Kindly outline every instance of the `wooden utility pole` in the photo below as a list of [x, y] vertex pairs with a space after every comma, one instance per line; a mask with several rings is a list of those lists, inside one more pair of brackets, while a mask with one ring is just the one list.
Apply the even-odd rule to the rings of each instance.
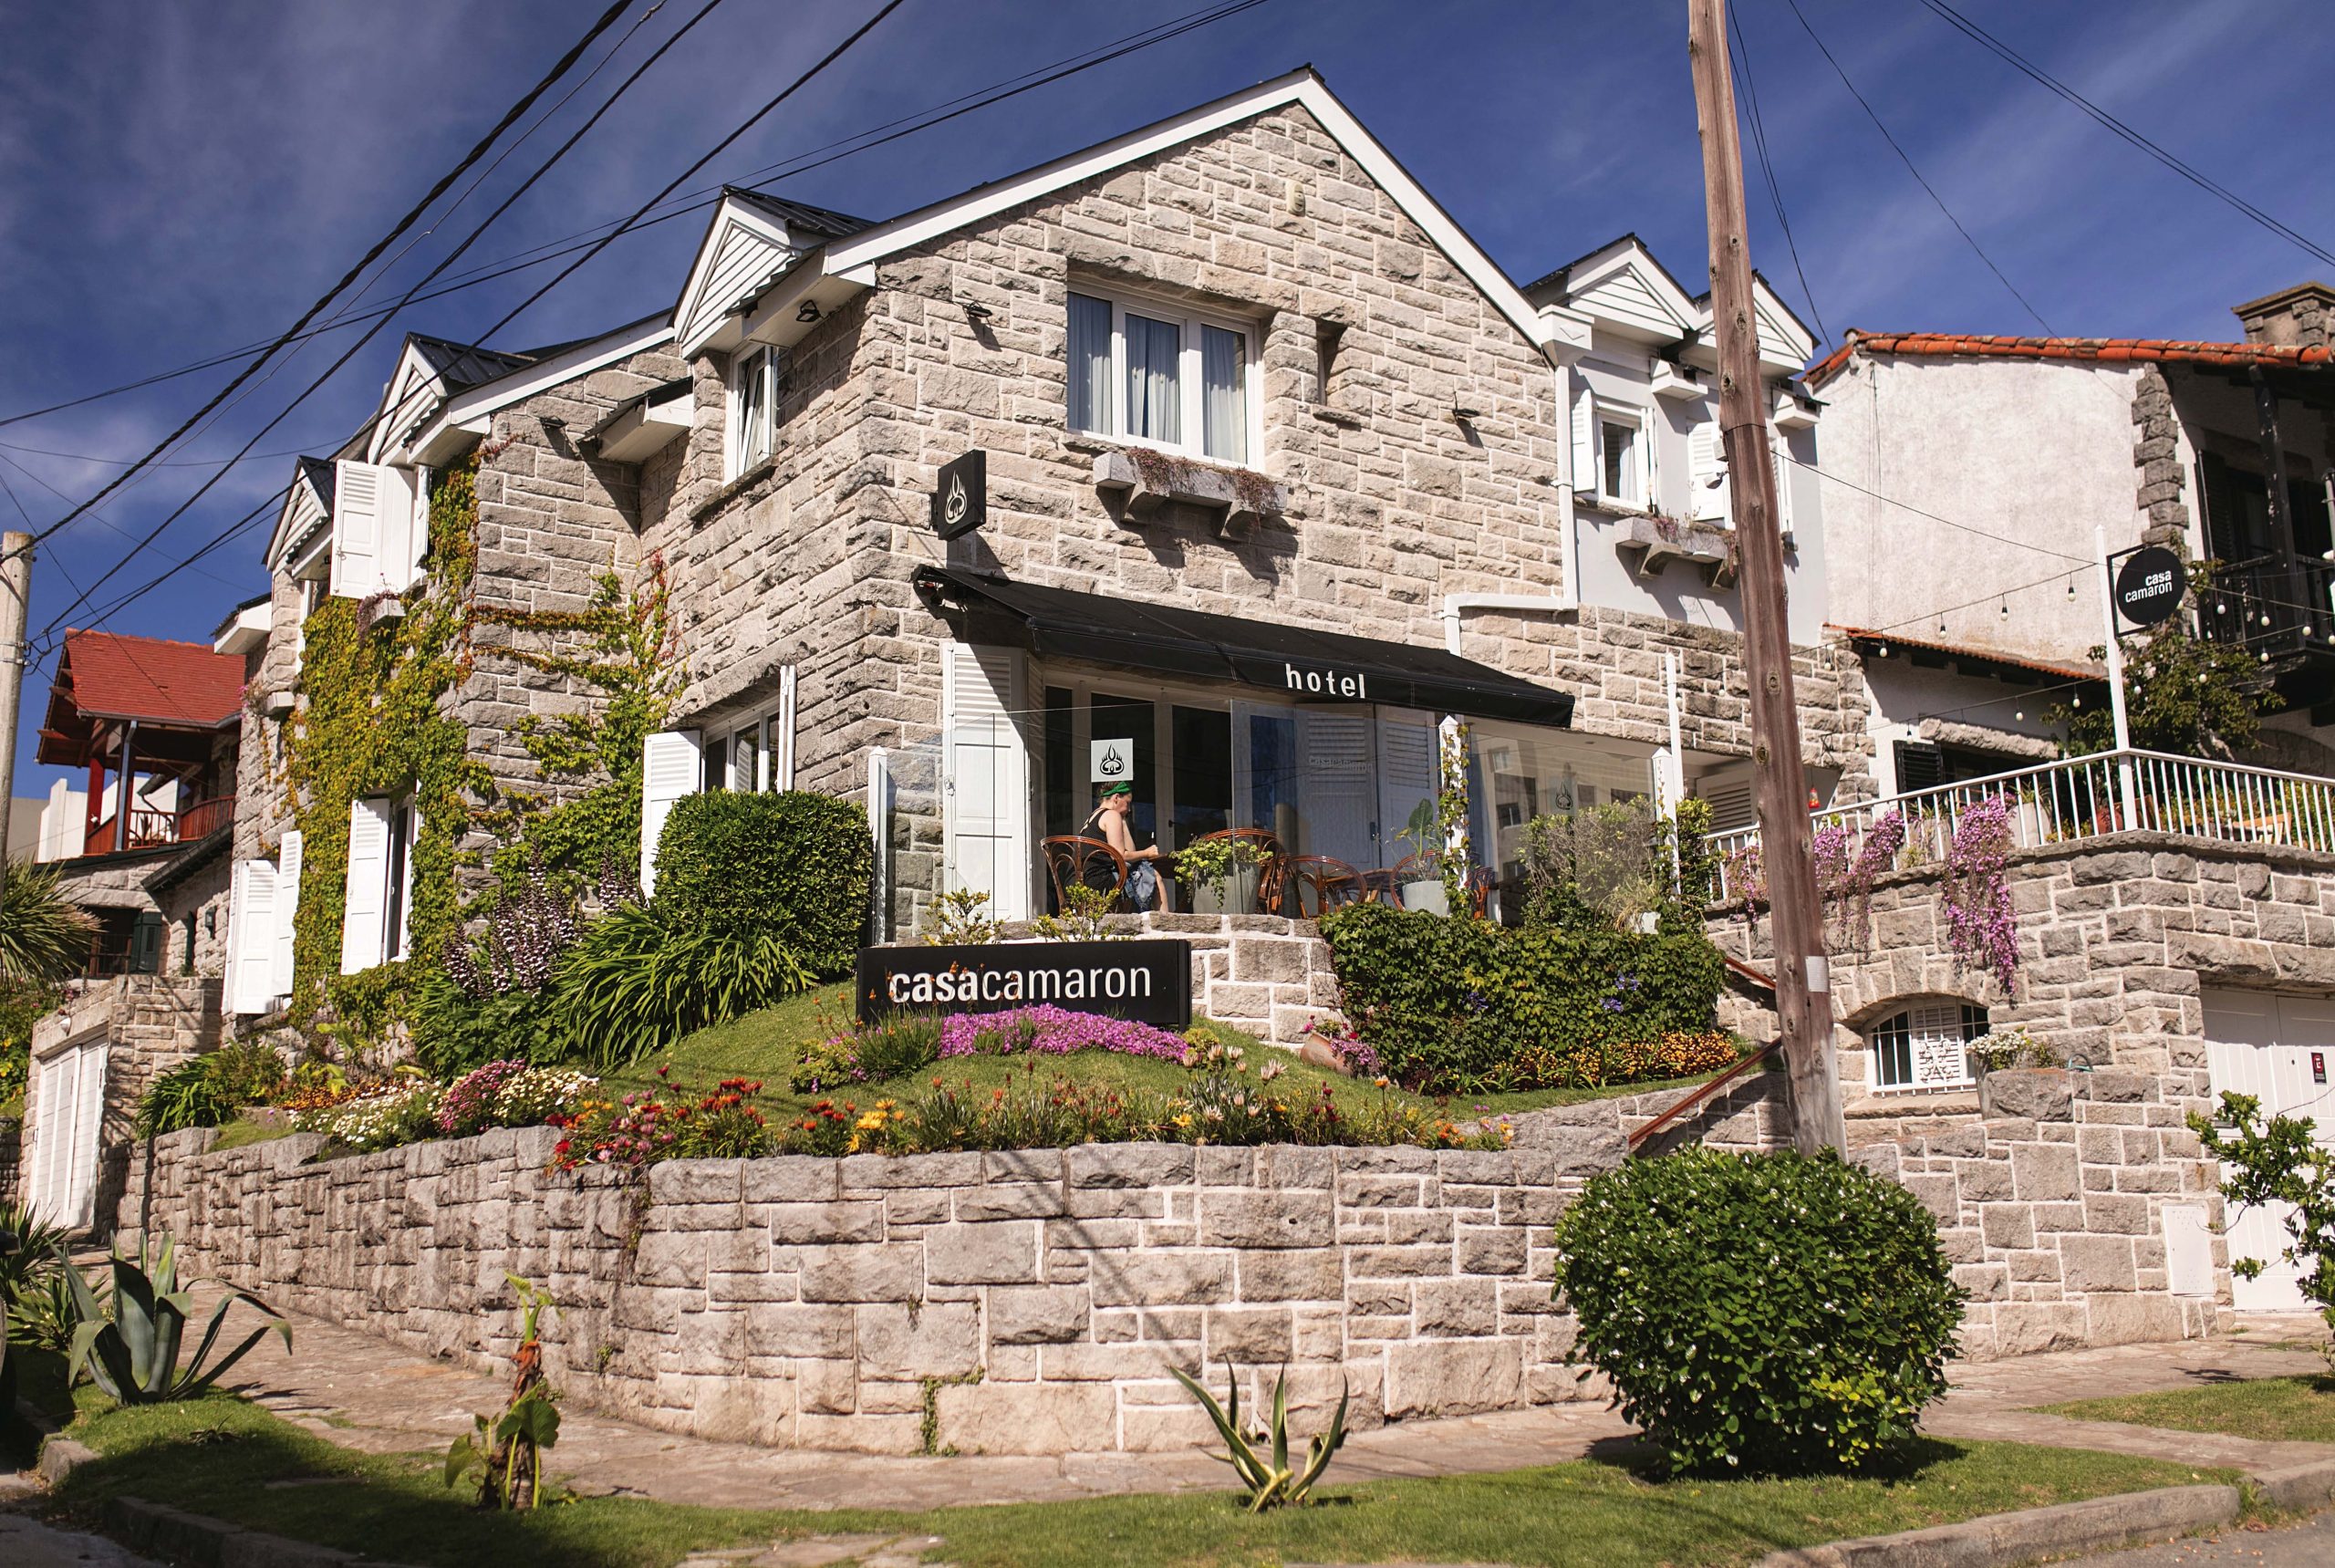
[[1766, 386], [1760, 368], [1739, 139], [1729, 70], [1724, 0], [1689, 0], [1689, 53], [1706, 182], [1713, 317], [1719, 369], [1720, 420], [1738, 546], [1762, 867], [1770, 907], [1777, 1006], [1790, 1090], [1796, 1147], [1805, 1155], [1845, 1146], [1821, 910], [1815, 877], [1807, 790], [1794, 691], [1775, 474], [1769, 441]]
[[0, 535], [0, 858], [6, 856], [13, 794], [15, 764], [25, 660], [25, 648], [34, 545], [30, 533], [12, 531]]

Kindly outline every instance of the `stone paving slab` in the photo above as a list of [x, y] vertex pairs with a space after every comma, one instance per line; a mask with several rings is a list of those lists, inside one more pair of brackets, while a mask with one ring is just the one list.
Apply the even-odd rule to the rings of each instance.
[[2323, 1568], [2335, 1562], [2335, 1514], [2328, 1514], [2287, 1529], [2263, 1530], [2232, 1527], [2192, 1538], [2070, 1560], [2070, 1568]]

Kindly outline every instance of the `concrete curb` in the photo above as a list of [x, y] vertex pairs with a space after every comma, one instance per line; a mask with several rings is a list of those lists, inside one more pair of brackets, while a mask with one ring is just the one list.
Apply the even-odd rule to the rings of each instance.
[[1775, 1552], [1760, 1560], [1758, 1568], [1998, 1568], [2050, 1555], [2106, 1549], [2152, 1538], [2184, 1535], [2236, 1518], [2243, 1502], [2236, 1486], [2195, 1486], [2116, 1495], [2030, 1511], [1979, 1517], [1956, 1524]]
[[2287, 1469], [2256, 1473], [2250, 1479], [2264, 1504], [2288, 1511], [2307, 1512], [2325, 1508], [2335, 1500], [2335, 1459], [2316, 1461]]
[[369, 1568], [394, 1568], [378, 1560], [254, 1531], [130, 1496], [110, 1499], [103, 1508], [107, 1535], [133, 1552], [156, 1557], [183, 1568], [346, 1568], [361, 1563]]
[[52, 1487], [60, 1484], [76, 1468], [97, 1459], [99, 1455], [84, 1445], [52, 1433], [44, 1439], [39, 1450], [36, 1469], [43, 1481]]

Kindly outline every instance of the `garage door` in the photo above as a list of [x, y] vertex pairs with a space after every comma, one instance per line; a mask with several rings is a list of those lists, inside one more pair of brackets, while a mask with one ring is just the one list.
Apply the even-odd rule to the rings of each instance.
[[[2266, 1112], [2313, 1119], [2320, 1146], [2335, 1150], [2335, 1085], [2328, 1081], [2335, 1067], [2335, 1001], [2255, 992], [2206, 990], [2203, 998], [2211, 1086], [2216, 1098], [2226, 1091], [2257, 1096]], [[2284, 1225], [2289, 1205], [2265, 1205], [2231, 1217], [2227, 1229], [2231, 1260], [2257, 1258], [2269, 1265], [2257, 1281], [2234, 1281], [2234, 1303], [2240, 1310], [2289, 1310], [2307, 1306], [2299, 1288], [2297, 1268], [2278, 1256], [2289, 1240]]]
[[37, 1063], [32, 1086], [29, 1205], [36, 1218], [78, 1231], [91, 1224], [108, 1048], [102, 1038]]

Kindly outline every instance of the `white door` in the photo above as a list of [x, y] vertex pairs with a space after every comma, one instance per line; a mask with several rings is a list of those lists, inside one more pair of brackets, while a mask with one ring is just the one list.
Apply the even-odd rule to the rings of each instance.
[[103, 1104], [108, 1043], [101, 1039], [62, 1052], [37, 1065], [33, 1125], [31, 1208], [39, 1219], [77, 1231], [90, 1224]]
[[[2281, 995], [2265, 992], [2206, 990], [2203, 1001], [2211, 1090], [2216, 1100], [2227, 1091], [2258, 1097], [2266, 1116], [2281, 1114], [2313, 1120], [2319, 1146], [2335, 1150], [2335, 1085], [2327, 1080], [2335, 1071], [2335, 1001]], [[2285, 1226], [2288, 1205], [2266, 1205], [2225, 1217], [2230, 1259], [2256, 1258], [2268, 1265], [2257, 1280], [2234, 1279], [2234, 1303], [2238, 1310], [2288, 1310], [2304, 1308], [2296, 1267], [2280, 1257], [2289, 1240]]]
[[949, 888], [989, 893], [988, 914], [1002, 921], [1029, 919], [1036, 867], [1031, 839], [1030, 747], [1018, 722], [1022, 711], [1022, 659], [1018, 650], [944, 644], [944, 859]]

